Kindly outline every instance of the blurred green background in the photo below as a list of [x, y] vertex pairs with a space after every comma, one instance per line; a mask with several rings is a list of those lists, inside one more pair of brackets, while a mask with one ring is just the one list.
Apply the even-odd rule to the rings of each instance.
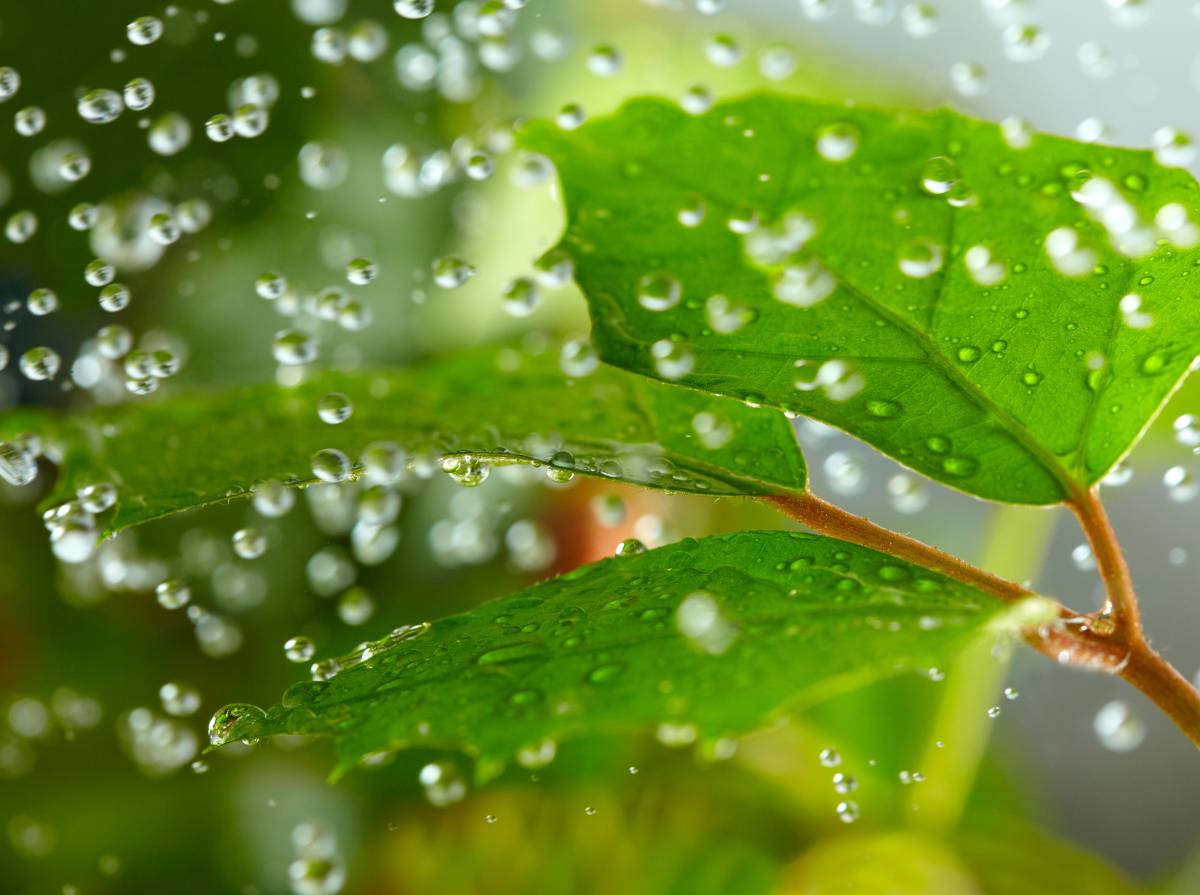
[[[312, 489], [285, 518], [262, 520], [244, 503], [181, 516], [123, 534], [85, 564], [65, 567], [52, 558], [35, 507], [50, 477], [22, 489], [0, 486], [0, 891], [19, 893], [309, 893], [1099, 893], [1200, 891], [1199, 760], [1184, 738], [1121, 682], [1057, 670], [1033, 653], [967, 655], [939, 681], [901, 678], [840, 698], [736, 744], [672, 751], [648, 737], [575, 741], [537, 773], [518, 768], [447, 807], [434, 807], [417, 777], [425, 764], [443, 760], [469, 775], [464, 758], [411, 752], [328, 785], [329, 746], [279, 741], [199, 757], [210, 712], [231, 700], [269, 704], [304, 671], [284, 659], [282, 642], [303, 633], [331, 656], [397, 625], [456, 612], [608, 553], [626, 536], [662, 544], [680, 536], [787, 524], [758, 506], [643, 493], [578, 480], [566, 487], [517, 468], [467, 492], [442, 477], [406, 483], [397, 551], [379, 565], [358, 561], [349, 540], [356, 486]], [[0, 105], [0, 219], [30, 208], [40, 221], [31, 241], [0, 240], [0, 296], [10, 363], [0, 373], [0, 408], [127, 400], [120, 374], [95, 356], [97, 328], [120, 321], [143, 347], [171, 346], [185, 363], [161, 391], [268, 380], [277, 375], [270, 342], [306, 295], [337, 285], [368, 306], [374, 321], [363, 331], [323, 330], [323, 365], [391, 364], [526, 332], [587, 333], [585, 306], [573, 287], [549, 292], [529, 317], [506, 314], [501, 294], [558, 236], [562, 214], [544, 170], [511, 150], [510, 122], [578, 103], [595, 115], [640, 92], [676, 97], [698, 83], [721, 95], [764, 86], [833, 98], [927, 106], [946, 101], [990, 117], [1017, 113], [1063, 134], [1102, 123], [1112, 140], [1144, 145], [1159, 125], [1198, 126], [1191, 4], [943, 0], [939, 3], [531, 0], [525, 6], [440, 0], [432, 16], [408, 21], [383, 0], [244, 0], [152, 6], [126, 1], [0, 0], [0, 63], [21, 73], [18, 93]], [[993, 507], [925, 483], [837, 432], [798, 423], [819, 494], [1082, 607], [1099, 603], [1075, 525], [1058, 511]], [[1162, 486], [1163, 470], [1194, 463], [1171, 423], [1200, 404], [1194, 385], [1178, 394], [1132, 459], [1133, 478], [1105, 492], [1130, 555], [1155, 643], [1189, 675], [1200, 663], [1193, 555], [1200, 555], [1196, 506]], [[86, 89], [120, 87], [136, 76], [154, 83], [154, 104], [103, 126], [82, 121], [75, 105]], [[269, 101], [269, 125], [259, 136], [214, 142], [204, 121], [235, 109], [250, 91]], [[165, 248], [146, 236], [149, 214], [199, 198], [212, 221]], [[96, 256], [115, 262], [134, 299], [117, 317], [100, 311], [82, 268]], [[1006, 60], [1004, 29], [1036, 20], [1053, 42], [1036, 65]], [[156, 604], [152, 588], [167, 575], [186, 578], [208, 619], [199, 625]], [[65, 363], [56, 383], [34, 383], [18, 375], [16, 357], [34, 344], [55, 347]], [[469, 260], [479, 274], [453, 293], [429, 283], [430, 262], [448, 253]], [[171, 111], [190, 122], [191, 140], [175, 155], [155, 153], [147, 138]], [[844, 825], [824, 748], [838, 749], [862, 814]], [[234, 556], [229, 535], [253, 519], [276, 547], [252, 562]], [[286, 273], [294, 295], [271, 304], [254, 295], [254, 278], [268, 269]], [[200, 695], [194, 713], [169, 716], [159, 689], [183, 681]], [[84, 147], [92, 170], [75, 184], [54, 175], [56, 158]], [[345, 285], [345, 263], [362, 255], [378, 263], [379, 277], [361, 290]], [[148, 14], [163, 22], [163, 36], [146, 47], [127, 40], [126, 24]], [[70, 209], [84, 200], [109, 209], [90, 234], [68, 227]], [[59, 312], [31, 317], [22, 300], [39, 285], [59, 293]], [[1115, 700], [1130, 714], [1116, 735], [1097, 737], [1093, 719]], [[30, 105], [46, 110], [45, 129], [23, 137], [10, 117]], [[588, 63], [600, 45], [619, 49], [620, 69], [603, 77]], [[296, 857], [316, 853], [328, 860], [309, 880], [288, 881]], [[984, 90], [954, 81], [954, 64], [982, 66]], [[471, 154], [483, 151], [495, 170], [479, 181], [464, 173]], [[375, 608], [364, 621], [342, 595], [362, 587]]]

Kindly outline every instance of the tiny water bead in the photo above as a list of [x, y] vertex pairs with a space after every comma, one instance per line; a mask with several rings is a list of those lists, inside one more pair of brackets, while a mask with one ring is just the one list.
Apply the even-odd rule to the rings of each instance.
[[1144, 724], [1131, 712], [1126, 702], [1115, 700], [1107, 703], [1098, 711], [1093, 720], [1093, 729], [1101, 745], [1110, 751], [1117, 752], [1129, 752], [1139, 747], [1145, 739], [1146, 731]]
[[435, 0], [394, 0], [394, 8], [397, 14], [406, 19], [422, 19], [428, 17], [435, 9]]
[[131, 294], [127, 286], [119, 283], [109, 283], [100, 290], [98, 297], [98, 303], [103, 310], [110, 313], [116, 313], [126, 308], [130, 304]]
[[17, 111], [14, 116], [14, 127], [19, 136], [31, 137], [41, 133], [45, 126], [47, 118], [44, 110], [37, 106], [29, 106]]
[[465, 261], [454, 257], [444, 257], [435, 260], [432, 265], [432, 270], [434, 281], [439, 287], [446, 289], [455, 289], [460, 287], [475, 275], [475, 268]]
[[162, 685], [159, 690], [159, 697], [165, 711], [170, 715], [178, 717], [190, 716], [200, 709], [201, 701], [201, 693], [193, 686], [184, 682], [172, 681]]
[[177, 579], [169, 579], [157, 585], [155, 592], [157, 602], [164, 608], [171, 610], [182, 608], [190, 602], [191, 596], [190, 588], [184, 581]]
[[661, 272], [643, 275], [637, 282], [636, 293], [639, 304], [647, 310], [658, 312], [668, 310], [678, 304], [682, 296], [682, 287], [678, 280], [672, 274]]
[[317, 340], [312, 334], [296, 329], [285, 329], [276, 333], [273, 345], [273, 354], [276, 361], [281, 364], [293, 366], [310, 363], [316, 360], [319, 346]]
[[330, 393], [321, 397], [318, 401], [318, 415], [322, 422], [333, 425], [343, 423], [351, 417], [353, 410], [352, 401], [343, 393]]
[[111, 284], [115, 276], [116, 270], [114, 265], [101, 259], [94, 259], [84, 267], [84, 279], [89, 285], [100, 287]]
[[664, 379], [673, 380], [679, 379], [691, 372], [694, 366], [695, 358], [687, 346], [669, 339], [662, 339], [653, 343], [651, 347], [651, 353], [656, 373]]
[[39, 288], [32, 291], [28, 296], [26, 302], [26, 308], [33, 316], [44, 316], [54, 312], [59, 306], [59, 300], [57, 295], [53, 290], [46, 288]]
[[35, 381], [46, 381], [54, 378], [60, 370], [61, 360], [57, 352], [48, 347], [38, 346], [27, 350], [19, 358], [19, 369], [26, 378]]
[[356, 258], [347, 263], [346, 272], [347, 281], [353, 285], [363, 286], [373, 282], [378, 274], [378, 267], [374, 262], [366, 258]]
[[822, 126], [818, 129], [815, 142], [817, 153], [826, 161], [838, 163], [847, 161], [857, 152], [861, 135], [858, 127], [850, 122], [833, 122]]
[[[426, 798], [435, 807], [447, 807], [463, 800], [467, 792], [467, 780], [455, 764], [448, 762], [433, 762], [421, 767], [418, 777]], [[489, 815], [489, 823], [495, 819]]]
[[321, 481], [331, 483], [347, 481], [352, 474], [353, 466], [346, 454], [339, 450], [331, 448], [327, 448], [314, 453], [311, 459], [311, 468], [315, 477]]
[[262, 556], [266, 551], [268, 544], [265, 534], [256, 528], [243, 528], [234, 533], [231, 540], [235, 554], [243, 559], [256, 559]]
[[257, 732], [267, 720], [266, 712], [259, 707], [251, 704], [235, 703], [220, 708], [211, 718], [207, 728], [210, 743], [215, 746], [225, 745], [233, 740], [235, 730], [242, 731], [239, 735], [243, 740], [257, 738]]
[[7, 441], [0, 441], [0, 477], [11, 485], [19, 487], [32, 483], [37, 478], [37, 465], [36, 458], [22, 447]]
[[617, 546], [615, 553], [618, 556], [631, 556], [641, 554], [646, 552], [647, 548], [643, 542], [636, 538], [629, 538], [620, 542]]
[[450, 455], [442, 459], [441, 463], [442, 469], [450, 478], [463, 487], [477, 487], [485, 482], [490, 476], [491, 468], [486, 462], [470, 455]]
[[10, 99], [18, 92], [21, 82], [21, 78], [19, 72], [11, 67], [7, 66], [0, 66], [0, 102], [4, 102]]
[[846, 800], [838, 803], [835, 809], [837, 816], [841, 822], [848, 824], [853, 823], [858, 820], [860, 813], [859, 805], [855, 802], [850, 800]]
[[839, 766], [841, 763], [841, 756], [835, 749], [828, 747], [821, 750], [818, 756], [818, 760], [823, 767], [832, 768]]
[[130, 80], [125, 85], [122, 92], [122, 96], [125, 106], [132, 111], [143, 111], [152, 105], [156, 95], [153, 83], [144, 77], [138, 77]]
[[135, 19], [128, 24], [126, 30], [130, 43], [140, 46], [145, 46], [153, 43], [159, 39], [163, 32], [163, 24], [161, 20], [153, 16], [142, 16]]
[[81, 118], [90, 123], [97, 124], [105, 124], [113, 121], [120, 116], [124, 109], [123, 102], [121, 96], [111, 89], [98, 88], [89, 91], [79, 98], [77, 105], [77, 111]]
[[502, 294], [503, 307], [506, 313], [518, 318], [527, 316], [535, 311], [540, 301], [540, 292], [537, 284], [533, 279], [526, 277], [520, 277], [511, 281], [505, 288]]
[[316, 649], [314, 642], [310, 638], [303, 636], [296, 636], [287, 640], [284, 644], [284, 654], [288, 661], [295, 663], [310, 662], [315, 655]]
[[623, 62], [622, 54], [616, 47], [609, 45], [598, 45], [592, 49], [587, 59], [587, 68], [592, 74], [604, 77], [615, 75], [620, 69]]

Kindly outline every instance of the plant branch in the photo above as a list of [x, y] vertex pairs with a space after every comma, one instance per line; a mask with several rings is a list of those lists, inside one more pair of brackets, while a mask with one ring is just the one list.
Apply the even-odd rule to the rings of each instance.
[[[1096, 492], [1086, 490], [1069, 502], [1090, 542], [1108, 597], [1104, 613], [1084, 616], [1060, 606], [1060, 623], [1027, 632], [1024, 639], [1035, 649], [1060, 664], [1092, 669], [1121, 676], [1151, 699], [1200, 749], [1200, 691], [1148, 645], [1142, 630], [1135, 593], [1125, 559]], [[770, 495], [761, 499], [814, 531], [885, 553], [938, 572], [1008, 603], [1034, 596], [1028, 589], [970, 564], [939, 549], [892, 531], [806, 492], [798, 495]]]
[[941, 573], [992, 595], [1006, 602], [1014, 602], [1034, 595], [1031, 591], [1017, 584], [978, 568], [944, 551], [878, 525], [863, 517], [853, 514], [806, 491], [799, 495], [771, 495], [763, 499], [778, 510], [816, 531], [900, 558]]
[[1106, 594], [1106, 604], [1101, 615], [1108, 615], [1116, 631], [1131, 640], [1143, 638], [1139, 607], [1128, 566], [1113, 529], [1098, 495], [1098, 488], [1080, 490], [1067, 504], [1075, 514], [1089, 542]]

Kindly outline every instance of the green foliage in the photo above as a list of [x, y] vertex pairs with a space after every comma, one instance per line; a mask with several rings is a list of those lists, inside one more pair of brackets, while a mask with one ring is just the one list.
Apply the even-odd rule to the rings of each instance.
[[1016, 630], [1040, 615], [1036, 601], [1012, 607], [947, 578], [860, 547], [818, 536], [783, 532], [748, 532], [681, 542], [648, 552], [604, 560], [463, 614], [400, 631], [359, 653], [313, 667], [318, 680], [296, 684], [268, 715], [235, 707], [218, 714], [212, 729], [218, 742], [286, 733], [317, 733], [335, 736], [342, 770], [370, 753], [416, 745], [461, 749], [480, 758], [478, 774], [484, 778], [523, 749], [536, 758], [542, 743], [585, 734], [660, 725], [660, 738], [685, 743], [743, 733], [758, 726], [778, 708], [811, 702], [879, 677], [938, 666], [986, 628]]
[[523, 143], [557, 163], [569, 219], [563, 246], [575, 259], [577, 280], [588, 297], [597, 345], [604, 360], [627, 369], [815, 417], [850, 432], [918, 471], [981, 497], [1021, 503], [1052, 504], [1101, 479], [1132, 445], [1186, 373], [1200, 346], [1200, 312], [1189, 278], [1200, 260], [1195, 244], [1200, 201], [1191, 175], [1159, 165], [1149, 152], [1092, 145], [1000, 127], [947, 110], [919, 113], [840, 106], [787, 97], [756, 95], [719, 104], [703, 115], [691, 116], [672, 103], [644, 98], [568, 133], [542, 121], [529, 124]]
[[[445, 456], [467, 455], [485, 464], [531, 463], [643, 486], [718, 496], [740, 496], [797, 491], [805, 485], [805, 465], [788, 422], [776, 412], [667, 385], [605, 366], [572, 380], [560, 372], [557, 347], [535, 352], [512, 347], [475, 349], [402, 371], [324, 372], [293, 389], [265, 385], [209, 395], [182, 395], [160, 402], [136, 402], [62, 417], [18, 411], [3, 420], [3, 433], [38, 432], [57, 444], [64, 457], [53, 504], [71, 498], [81, 486], [102, 480], [117, 484], [118, 501], [108, 529], [114, 531], [177, 512], [248, 494], [257, 482], [276, 479], [295, 484], [312, 483], [311, 455], [335, 447], [354, 461], [374, 442], [389, 441], [432, 466]], [[354, 406], [349, 419], [335, 426], [317, 416], [317, 400], [329, 393], [344, 393]]]

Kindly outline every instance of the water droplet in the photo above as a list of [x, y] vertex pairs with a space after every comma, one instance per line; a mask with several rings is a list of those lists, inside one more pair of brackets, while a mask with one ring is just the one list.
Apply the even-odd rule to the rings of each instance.
[[661, 272], [644, 275], [638, 280], [636, 292], [639, 304], [648, 310], [658, 312], [667, 310], [677, 305], [682, 296], [682, 288], [678, 280], [671, 274]]
[[1098, 712], [1093, 721], [1093, 729], [1099, 741], [1104, 748], [1114, 752], [1128, 752], [1137, 748], [1145, 739], [1146, 731], [1143, 723], [1131, 713], [1127, 704], [1118, 700], [1107, 702]]
[[827, 161], [837, 163], [849, 160], [857, 151], [861, 136], [859, 128], [851, 122], [837, 121], [820, 126], [816, 134], [816, 150], [821, 157]]
[[244, 740], [258, 739], [261, 730], [267, 719], [266, 712], [257, 706], [250, 704], [235, 703], [224, 706], [213, 715], [208, 726], [208, 732], [210, 743], [215, 746], [222, 746], [232, 741], [235, 735]]

